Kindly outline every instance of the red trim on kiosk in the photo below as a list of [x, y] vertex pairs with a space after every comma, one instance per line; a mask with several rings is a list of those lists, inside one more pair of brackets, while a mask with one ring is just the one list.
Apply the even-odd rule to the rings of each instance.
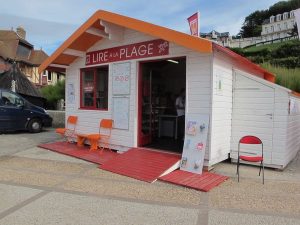
[[143, 61], [139, 61], [138, 66], [138, 110], [138, 129], [137, 136], [138, 134], [137, 141], [137, 145], [138, 147], [142, 147], [143, 146], [151, 141], [151, 137], [148, 135], [149, 136], [144, 136], [142, 132], [142, 108], [143, 88], [143, 82], [142, 65], [146, 63], [163, 61], [166, 60], [171, 60], [186, 59], [185, 55], [180, 57], [164, 58], [159, 59], [155, 59]]
[[[80, 109], [93, 110], [104, 111], [108, 111], [108, 106], [107, 104], [107, 108], [97, 108], [96, 103], [96, 93], [97, 75], [97, 69], [102, 68], [107, 68], [109, 71], [109, 66], [107, 65], [103, 66], [95, 67], [85, 68], [80, 69], [80, 105]], [[94, 79], [93, 80], [93, 86], [91, 86], [93, 93], [94, 93], [93, 98], [93, 105], [91, 106], [84, 106], [83, 103], [83, 95], [82, 97], [83, 89], [83, 72], [87, 72], [85, 71], [92, 71]], [[108, 82], [109, 82], [107, 77], [107, 86], [108, 84], [107, 91], [107, 95], [109, 86]], [[108, 94], [106, 97], [108, 98]], [[107, 100], [108, 102], [108, 99]]]

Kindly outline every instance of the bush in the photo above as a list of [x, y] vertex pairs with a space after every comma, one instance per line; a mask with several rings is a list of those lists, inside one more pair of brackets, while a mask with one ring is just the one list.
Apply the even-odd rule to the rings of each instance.
[[242, 48], [230, 48], [230, 50], [231, 50], [238, 54], [242, 56], [246, 56], [244, 54], [244, 49]]
[[294, 41], [290, 41], [282, 45], [275, 50], [271, 53], [272, 58], [277, 58], [294, 57], [299, 57], [300, 55], [300, 41], [296, 40], [292, 40]]
[[267, 61], [268, 61], [265, 57], [261, 56], [250, 56], [246, 58], [248, 58], [248, 59], [257, 64], [261, 64]]
[[271, 50], [268, 48], [262, 48], [264, 49], [259, 49], [255, 51], [245, 51], [244, 53], [246, 57], [251, 56], [260, 56], [265, 58], [269, 58], [271, 54]]
[[300, 67], [300, 57], [287, 57], [289, 58], [285, 58], [271, 59], [270, 62], [271, 64], [277, 66], [283, 67], [292, 68]]
[[65, 81], [59, 81], [54, 85], [49, 85], [41, 89], [41, 94], [42, 92], [43, 97], [47, 99], [46, 108], [49, 109], [55, 109], [57, 101], [61, 99], [65, 99]]

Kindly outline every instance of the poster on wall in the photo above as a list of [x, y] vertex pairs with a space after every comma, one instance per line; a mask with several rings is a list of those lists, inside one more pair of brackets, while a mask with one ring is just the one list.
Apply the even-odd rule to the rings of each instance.
[[113, 64], [112, 75], [112, 83], [113, 87], [112, 89], [113, 95], [129, 95], [130, 93], [130, 73], [131, 71], [130, 62], [126, 62], [124, 63], [117, 63]]
[[121, 129], [128, 130], [129, 128], [129, 98], [127, 97], [113, 97], [113, 115], [112, 115], [114, 122], [114, 128], [117, 129]]
[[207, 141], [209, 125], [209, 115], [186, 115], [185, 136], [182, 156], [180, 165], [180, 169], [186, 171], [199, 174], [202, 174], [203, 166], [204, 162], [205, 150]]
[[70, 104], [74, 104], [75, 102], [75, 92], [74, 85], [75, 84], [71, 83], [67, 85], [67, 102]]

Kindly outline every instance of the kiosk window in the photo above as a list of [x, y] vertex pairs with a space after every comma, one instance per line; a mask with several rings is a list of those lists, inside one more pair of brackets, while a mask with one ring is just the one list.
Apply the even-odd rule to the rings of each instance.
[[107, 110], [108, 108], [108, 67], [106, 66], [107, 67], [90, 68], [81, 70], [81, 104], [81, 108], [100, 110]]

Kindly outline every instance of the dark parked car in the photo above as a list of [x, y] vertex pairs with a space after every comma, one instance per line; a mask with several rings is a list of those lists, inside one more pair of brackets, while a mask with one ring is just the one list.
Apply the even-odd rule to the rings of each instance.
[[48, 114], [45, 109], [34, 105], [26, 100], [24, 98], [17, 94], [8, 90], [0, 89], [0, 131], [23, 130], [28, 130], [29, 132], [36, 133], [41, 131], [43, 127], [48, 127], [52, 126], [52, 118]]

